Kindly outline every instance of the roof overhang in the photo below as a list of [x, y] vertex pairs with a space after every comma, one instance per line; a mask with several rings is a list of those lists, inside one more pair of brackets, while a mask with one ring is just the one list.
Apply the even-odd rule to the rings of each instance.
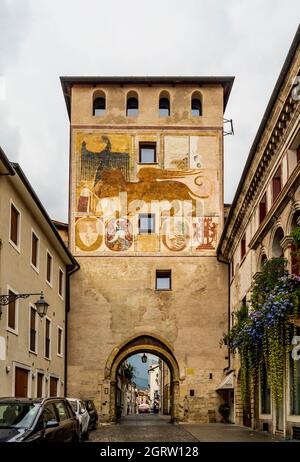
[[218, 391], [219, 390], [234, 389], [234, 371], [231, 371], [221, 382], [219, 386], [218, 386], [216, 390]]
[[77, 84], [86, 85], [168, 85], [196, 85], [200, 87], [210, 85], [221, 85], [224, 90], [223, 103], [225, 111], [234, 80], [234, 76], [122, 76], [70, 76], [62, 76], [60, 79], [66, 104], [68, 113], [70, 118], [70, 106], [71, 90], [72, 86]]
[[41, 202], [24, 173], [19, 164], [15, 163], [11, 163], [16, 176], [12, 179], [14, 186], [22, 199], [38, 222], [51, 242], [53, 246], [64, 262], [72, 268], [79, 267], [78, 263], [66, 246]]
[[0, 175], [15, 175], [15, 172], [11, 164], [1, 147], [0, 148]]

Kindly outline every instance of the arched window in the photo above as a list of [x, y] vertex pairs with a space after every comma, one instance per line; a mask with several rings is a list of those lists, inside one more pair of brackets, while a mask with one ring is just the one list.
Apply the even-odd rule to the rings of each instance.
[[106, 101], [104, 96], [99, 96], [95, 98], [93, 102], [93, 116], [101, 116], [105, 115], [106, 107]]
[[[290, 251], [291, 261], [291, 273], [298, 276], [300, 275], [300, 251], [299, 246], [295, 243], [293, 243], [291, 247], [291, 253]], [[298, 224], [300, 220], [300, 211], [296, 211], [293, 216], [291, 226], [291, 233], [296, 227], [300, 226]]]
[[130, 92], [127, 96], [126, 115], [130, 117], [134, 117], [138, 115], [139, 106], [138, 103], [138, 97], [136, 93], [134, 92]]
[[192, 95], [191, 106], [191, 115], [197, 117], [202, 116], [202, 100], [201, 95], [196, 92]]
[[166, 117], [170, 116], [170, 101], [168, 93], [164, 92], [160, 95], [159, 104], [159, 116], [162, 117]]
[[272, 246], [272, 257], [277, 257], [275, 258], [282, 257], [283, 257], [283, 250], [280, 243], [284, 236], [284, 234], [282, 228], [278, 228], [274, 236]]

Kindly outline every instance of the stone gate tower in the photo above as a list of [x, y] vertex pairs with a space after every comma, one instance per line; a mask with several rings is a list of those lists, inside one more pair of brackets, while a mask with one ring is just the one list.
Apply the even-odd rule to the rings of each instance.
[[162, 358], [169, 366], [172, 384], [171, 389], [172, 416], [174, 420], [206, 422], [219, 419], [218, 408], [220, 401], [216, 390], [227, 364], [226, 350], [219, 348], [219, 341], [227, 326], [227, 266], [217, 260], [216, 249], [223, 225], [223, 115], [233, 82], [232, 77], [62, 77], [61, 81], [70, 119], [70, 195], [69, 238], [70, 248], [82, 268], [71, 278], [71, 307], [68, 319], [68, 394], [95, 399], [102, 422], [115, 420], [116, 372], [120, 363], [130, 355], [139, 352], [150, 352]]

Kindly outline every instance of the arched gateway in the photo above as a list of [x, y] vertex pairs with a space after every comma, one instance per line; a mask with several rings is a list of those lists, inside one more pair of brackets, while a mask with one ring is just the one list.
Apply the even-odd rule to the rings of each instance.
[[113, 350], [108, 359], [105, 369], [105, 379], [110, 382], [110, 420], [114, 422], [116, 419], [116, 377], [118, 369], [122, 362], [130, 356], [142, 352], [150, 353], [159, 357], [166, 363], [169, 368], [171, 376], [171, 421], [175, 422], [179, 420], [179, 368], [171, 348], [166, 340], [160, 339], [153, 335], [144, 334], [136, 336], [130, 338]]

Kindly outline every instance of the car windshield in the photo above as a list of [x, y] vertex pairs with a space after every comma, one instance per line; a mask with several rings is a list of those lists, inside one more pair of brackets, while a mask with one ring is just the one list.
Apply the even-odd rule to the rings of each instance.
[[18, 428], [28, 428], [32, 425], [33, 421], [36, 416], [39, 407], [39, 403], [0, 403], [0, 428], [9, 428], [13, 427]]

